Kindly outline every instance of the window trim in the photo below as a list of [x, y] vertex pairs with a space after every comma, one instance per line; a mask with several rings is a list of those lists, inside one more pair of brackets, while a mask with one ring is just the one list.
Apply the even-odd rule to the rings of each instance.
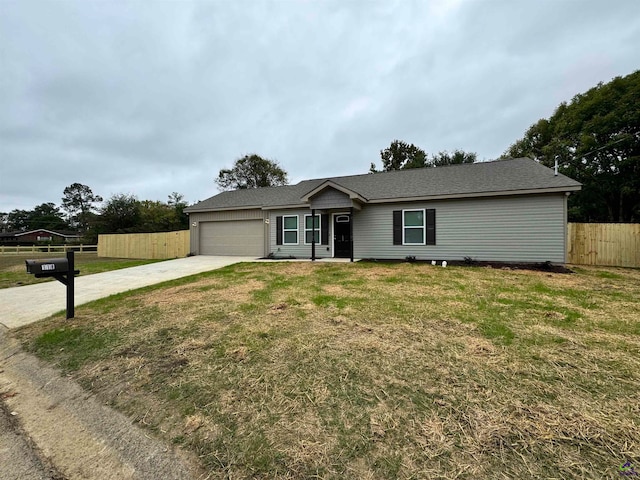
[[[307, 232], [312, 232], [314, 228], [308, 229], [307, 226], [307, 218], [312, 216], [312, 214], [305, 214], [304, 217], [303, 236], [304, 234], [304, 245], [312, 245], [312, 242], [307, 242]], [[322, 245], [322, 218], [320, 214], [314, 214], [318, 219], [318, 228], [314, 231], [318, 232], [319, 241], [314, 244], [318, 245]]]
[[[282, 230], [282, 245], [299, 245], [299, 215], [283, 215]], [[287, 229], [285, 226], [286, 222], [286, 218], [296, 218], [296, 229], [291, 228]], [[296, 232], [296, 242], [286, 242], [286, 232]]]
[[[426, 209], [402, 209], [402, 245], [417, 246], [422, 246], [426, 245], [427, 223], [426, 213]], [[405, 212], [422, 212], [423, 223], [422, 226], [417, 226], [413, 225], [407, 226], [405, 224]], [[416, 229], [421, 228], [423, 233], [423, 238], [422, 242], [412, 242], [410, 243], [406, 242], [406, 228]]]

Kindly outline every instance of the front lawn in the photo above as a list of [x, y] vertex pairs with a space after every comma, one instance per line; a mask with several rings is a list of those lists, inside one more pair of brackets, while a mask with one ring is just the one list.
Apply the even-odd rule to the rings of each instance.
[[[44, 282], [54, 280], [51, 278], [35, 278], [35, 276], [26, 273], [25, 260], [30, 259], [40, 260], [41, 259], [66, 257], [66, 254], [60, 252], [56, 253], [40, 253], [8, 254], [0, 255], [0, 288], [7, 288]], [[126, 259], [98, 257], [96, 253], [74, 253], [75, 268], [80, 270], [80, 275], [86, 275], [136, 266], [142, 265], [159, 261], [155, 260]]]
[[196, 452], [213, 478], [620, 478], [620, 465], [629, 460], [640, 470], [640, 269], [580, 268], [572, 275], [478, 267], [444, 268], [421, 264], [247, 263], [94, 302], [77, 308], [75, 320], [67, 321], [60, 315], [15, 332], [28, 349], [64, 370], [101, 398], [167, 440]]

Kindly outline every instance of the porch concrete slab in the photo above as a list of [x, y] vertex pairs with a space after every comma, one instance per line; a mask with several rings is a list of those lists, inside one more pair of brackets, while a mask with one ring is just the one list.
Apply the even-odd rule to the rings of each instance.
[[[76, 277], [75, 282], [75, 306], [79, 305], [115, 294], [220, 268], [240, 262], [255, 261], [256, 257], [218, 256], [193, 256], [96, 274]], [[19, 327], [48, 317], [66, 308], [66, 287], [58, 281], [5, 289], [0, 289], [0, 323], [10, 329]]]

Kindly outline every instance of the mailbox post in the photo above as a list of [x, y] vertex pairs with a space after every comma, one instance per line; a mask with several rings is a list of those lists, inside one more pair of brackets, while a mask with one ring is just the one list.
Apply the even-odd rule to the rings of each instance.
[[57, 258], [41, 260], [25, 260], [27, 273], [32, 274], [37, 278], [52, 277], [59, 281], [65, 285], [67, 294], [66, 301], [66, 319], [74, 318], [74, 296], [75, 292], [74, 283], [75, 275], [80, 274], [79, 270], [75, 270], [74, 251], [68, 251], [66, 258]]

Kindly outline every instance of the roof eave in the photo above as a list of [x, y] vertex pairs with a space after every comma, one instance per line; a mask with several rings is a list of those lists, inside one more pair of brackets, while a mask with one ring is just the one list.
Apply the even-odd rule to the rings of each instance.
[[371, 199], [368, 203], [373, 204], [417, 201], [438, 200], [466, 198], [522, 195], [533, 194], [562, 193], [581, 190], [581, 186], [565, 186], [563, 187], [558, 187], [535, 189], [515, 190], [511, 190], [487, 192], [479, 192], [456, 194], [434, 195], [426, 196], [404, 197], [399, 197], [375, 199]]
[[307, 209], [310, 208], [309, 204], [304, 203], [306, 204], [294, 204], [276, 205], [264, 206], [263, 205], [262, 210], [271, 210], [288, 209], [303, 208]]
[[260, 205], [254, 205], [252, 206], [248, 206], [214, 207], [207, 207], [193, 208], [185, 209], [184, 212], [188, 214], [193, 213], [203, 213], [220, 211], [243, 210], [260, 209], [264, 208]]

